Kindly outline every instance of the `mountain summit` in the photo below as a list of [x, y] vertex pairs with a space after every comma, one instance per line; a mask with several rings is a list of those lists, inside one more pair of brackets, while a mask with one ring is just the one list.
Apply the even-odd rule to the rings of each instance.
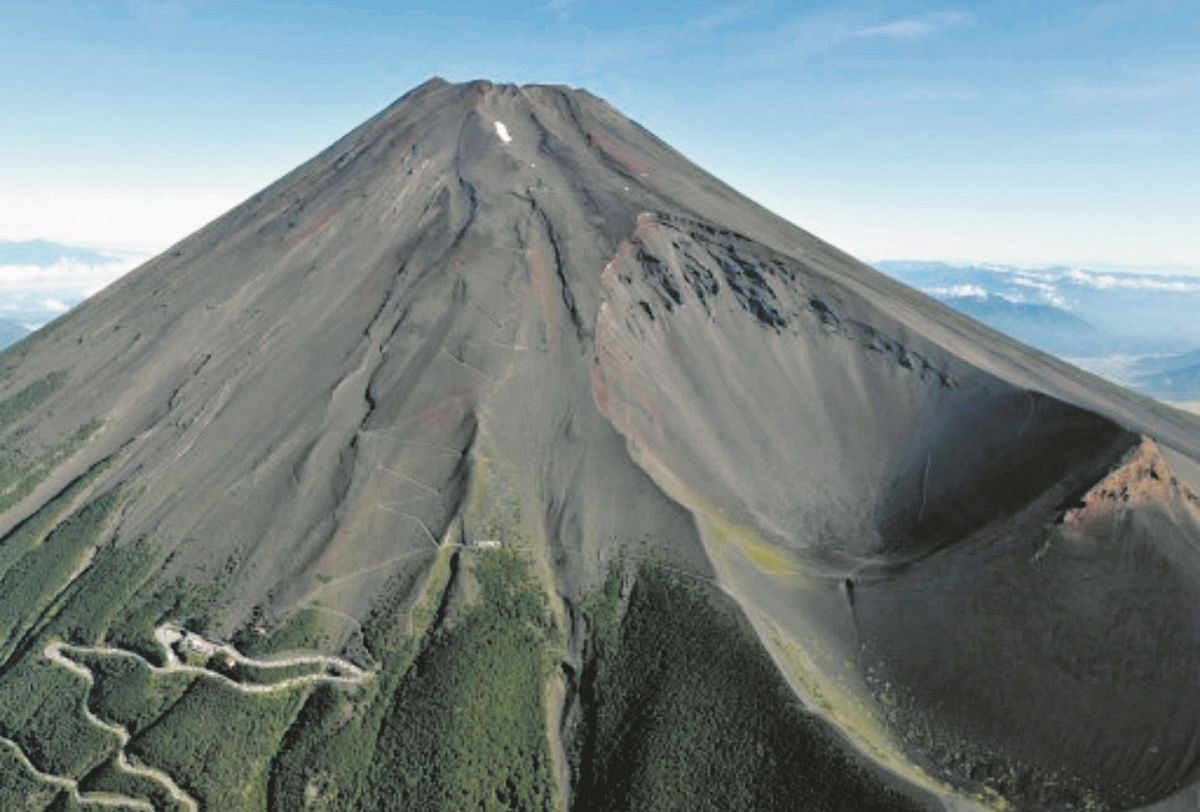
[[1200, 711], [1200, 423], [1020, 345], [879, 274], [737, 193], [586, 91], [431, 79], [296, 170], [0, 356], [0, 806], [38, 808], [102, 801], [169, 809], [1032, 809], [1195, 808]]

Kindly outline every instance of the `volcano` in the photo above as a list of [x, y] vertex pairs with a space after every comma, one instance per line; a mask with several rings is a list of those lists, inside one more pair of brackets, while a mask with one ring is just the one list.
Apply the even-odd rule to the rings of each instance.
[[263, 809], [550, 810], [1196, 809], [1200, 793], [1200, 420], [1111, 385], [1007, 338], [892, 280], [739, 195], [598, 98], [578, 89], [430, 80], [288, 175], [0, 356], [0, 807], [9, 808]]

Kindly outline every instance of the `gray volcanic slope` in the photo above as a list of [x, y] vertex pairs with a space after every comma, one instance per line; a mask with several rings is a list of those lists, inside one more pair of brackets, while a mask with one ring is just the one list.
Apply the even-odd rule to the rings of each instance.
[[[0, 798], [71, 808], [88, 794], [168, 808], [976, 809], [1196, 809], [1200, 723], [1200, 423], [1020, 345], [887, 278], [742, 197], [591, 94], [566, 88], [429, 81], [284, 178], [1, 356]], [[255, 694], [271, 668], [160, 644], [169, 622], [263, 658], [282, 651], [334, 654], [367, 670], [361, 684], [289, 683]], [[748, 751], [759, 773], [721, 774]], [[46, 652], [72, 655], [75, 672]], [[171, 671], [185, 654], [195, 671]]]

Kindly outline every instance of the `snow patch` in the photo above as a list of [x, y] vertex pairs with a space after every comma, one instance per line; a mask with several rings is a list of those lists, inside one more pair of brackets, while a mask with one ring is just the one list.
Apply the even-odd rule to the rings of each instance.
[[500, 121], [495, 121], [495, 130], [497, 135], [501, 141], [507, 144], [513, 140], [505, 124]]

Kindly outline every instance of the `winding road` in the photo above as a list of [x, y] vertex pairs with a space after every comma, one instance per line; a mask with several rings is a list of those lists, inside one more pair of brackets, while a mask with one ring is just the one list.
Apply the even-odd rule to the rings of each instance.
[[[318, 654], [259, 659], [246, 656], [230, 645], [215, 643], [173, 624], [162, 624], [154, 630], [154, 638], [163, 652], [164, 665], [156, 665], [135, 652], [107, 646], [79, 646], [59, 640], [50, 642], [42, 651], [46, 659], [84, 680], [90, 688], [95, 682], [93, 671], [70, 655], [134, 658], [156, 675], [180, 673], [217, 681], [246, 694], [266, 694], [322, 683], [356, 685], [374, 677], [374, 670], [365, 670], [341, 658]], [[124, 749], [132, 737], [124, 726], [102, 720], [92, 712], [85, 696], [81, 709], [88, 722], [116, 737], [119, 741], [115, 764], [120, 771], [150, 780], [160, 785], [179, 807], [190, 812], [199, 812], [199, 803], [180, 787], [170, 775], [152, 767], [131, 763]], [[34, 765], [16, 741], [0, 736], [0, 745], [6, 746], [36, 779], [67, 791], [77, 804], [154, 811], [154, 806], [146, 800], [110, 793], [81, 791], [77, 779], [43, 772]], [[317, 667], [319, 671], [270, 682], [244, 683], [206, 667], [182, 662], [175, 650], [176, 645], [211, 658], [218, 657], [233, 665], [242, 665], [267, 671], [306, 666]]]

